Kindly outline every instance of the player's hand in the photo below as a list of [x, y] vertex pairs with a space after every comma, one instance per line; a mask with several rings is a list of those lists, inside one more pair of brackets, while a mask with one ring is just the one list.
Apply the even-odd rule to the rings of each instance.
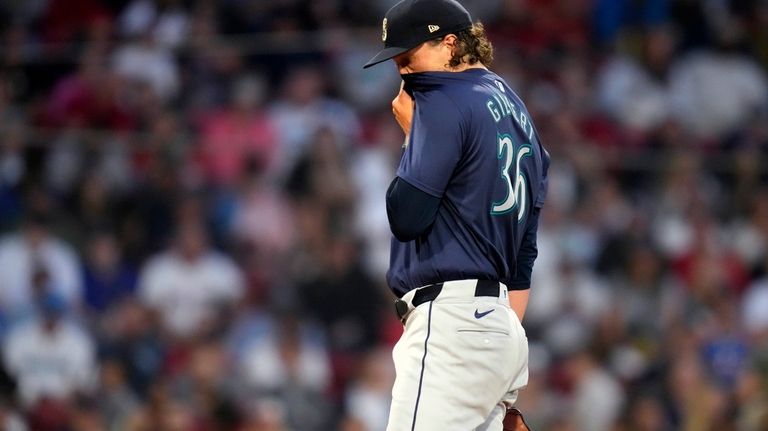
[[415, 109], [415, 104], [413, 98], [403, 89], [404, 85], [404, 81], [401, 85], [399, 93], [392, 101], [392, 110], [396, 120], [407, 137], [410, 133], [411, 127], [414, 109]]
[[531, 431], [524, 419], [521, 412], [516, 408], [511, 408], [507, 410], [507, 413], [503, 421], [503, 431]]

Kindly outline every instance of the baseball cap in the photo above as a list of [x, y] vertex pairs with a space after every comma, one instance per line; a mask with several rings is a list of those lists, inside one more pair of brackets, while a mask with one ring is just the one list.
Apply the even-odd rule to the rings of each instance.
[[364, 69], [390, 59], [411, 49], [426, 41], [464, 30], [472, 26], [471, 16], [465, 8], [455, 0], [402, 0], [396, 4], [386, 13], [382, 23], [382, 39], [385, 47], [365, 64]]

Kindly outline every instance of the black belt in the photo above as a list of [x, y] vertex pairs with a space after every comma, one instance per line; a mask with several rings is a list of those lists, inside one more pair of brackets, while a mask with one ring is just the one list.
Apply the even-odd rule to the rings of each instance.
[[[414, 308], [424, 303], [435, 300], [439, 295], [442, 290], [444, 283], [437, 283], [418, 289], [415, 293], [411, 303]], [[491, 280], [478, 280], [475, 289], [474, 297], [498, 297], [500, 290], [500, 282]], [[409, 306], [407, 302], [401, 299], [397, 299], [395, 303], [395, 310], [401, 322], [409, 311]]]

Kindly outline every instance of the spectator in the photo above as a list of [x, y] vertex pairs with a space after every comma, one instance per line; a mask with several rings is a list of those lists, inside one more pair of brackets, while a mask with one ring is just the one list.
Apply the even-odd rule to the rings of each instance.
[[394, 377], [394, 371], [388, 361], [389, 351], [374, 351], [362, 361], [359, 376], [351, 382], [345, 400], [347, 415], [352, 420], [360, 422], [361, 428], [370, 431], [385, 431], [388, 419], [391, 396], [391, 382]]
[[132, 431], [147, 431], [154, 430], [183, 431], [193, 429], [194, 420], [192, 411], [181, 404], [172, 398], [166, 383], [161, 381], [153, 384], [152, 389], [148, 396], [148, 404], [129, 419], [126, 429]]
[[254, 340], [247, 348], [238, 366], [239, 374], [255, 394], [264, 393], [276, 396], [284, 402], [287, 424], [293, 428], [305, 430], [324, 430], [328, 426], [329, 414], [325, 396], [329, 388], [331, 373], [329, 359], [324, 340], [317, 329], [305, 324], [301, 324], [291, 317], [286, 316], [276, 322], [277, 326], [269, 336]]
[[330, 128], [319, 129], [289, 172], [286, 187], [291, 196], [298, 201], [314, 201], [327, 210], [347, 211], [351, 210], [354, 188], [348, 170], [348, 161], [339, 135]]
[[729, 29], [719, 35], [719, 45], [717, 50], [692, 53], [683, 58], [673, 69], [670, 78], [670, 92], [673, 114], [696, 135], [704, 137], [720, 136], [744, 125], [757, 112], [766, 108], [768, 93], [768, 83], [765, 72], [751, 59], [738, 53], [735, 48], [738, 43], [736, 29]]
[[264, 265], [277, 265], [294, 244], [296, 233], [293, 209], [285, 193], [278, 189], [263, 170], [263, 166], [257, 163], [253, 163], [248, 168], [242, 179], [237, 195], [233, 204], [234, 208], [228, 234], [235, 241], [253, 251], [258, 259], [254, 259], [254, 267], [249, 267], [249, 271], [258, 270]]
[[172, 248], [151, 258], [141, 270], [139, 285], [139, 296], [144, 303], [158, 312], [165, 329], [175, 336], [184, 337], [193, 336], [203, 329], [223, 307], [229, 306], [243, 295], [243, 281], [242, 274], [232, 260], [210, 248], [205, 230], [199, 223], [191, 222], [178, 227]]
[[290, 429], [286, 424], [286, 417], [285, 406], [277, 400], [269, 398], [264, 398], [255, 402], [253, 408], [248, 409], [250, 418], [249, 418], [245, 429], [249, 431], [255, 430], [260, 431], [286, 431]]
[[188, 372], [183, 373], [172, 381], [169, 388], [174, 399], [181, 401], [184, 405], [190, 407], [193, 412], [194, 419], [202, 428], [225, 429], [235, 429], [240, 420], [234, 402], [235, 393], [241, 392], [242, 385], [235, 376], [228, 372], [231, 368], [222, 344], [199, 342], [192, 349], [188, 363]]
[[135, 414], [140, 404], [139, 400], [127, 384], [125, 376], [125, 371], [120, 363], [116, 360], [107, 358], [101, 361], [99, 388], [97, 398], [101, 416], [104, 420], [108, 429], [125, 429], [130, 417]]
[[113, 69], [118, 76], [123, 77], [137, 84], [146, 84], [158, 99], [167, 102], [177, 95], [180, 84], [179, 73], [175, 59], [169, 50], [159, 45], [157, 41], [147, 32], [139, 37], [135, 43], [125, 44], [115, 52], [113, 60]]
[[157, 2], [145, 0], [132, 0], [125, 8], [119, 18], [119, 24], [122, 34], [130, 38], [150, 33], [161, 46], [172, 49], [180, 47], [186, 39], [189, 29], [189, 19], [186, 11], [179, 0], [164, 0]]
[[230, 103], [228, 107], [219, 111], [215, 111], [204, 114], [201, 123], [201, 139], [200, 148], [202, 160], [207, 174], [213, 183], [229, 185], [242, 177], [248, 164], [256, 164], [268, 171], [272, 170], [278, 148], [278, 142], [274, 126], [262, 109], [266, 93], [265, 83], [260, 76], [243, 76], [235, 80], [230, 92]]
[[317, 318], [323, 325], [328, 334], [330, 347], [333, 351], [350, 353], [363, 351], [373, 346], [377, 339], [380, 321], [378, 314], [383, 292], [379, 291], [376, 283], [364, 269], [361, 263], [355, 238], [340, 236], [329, 241], [320, 262], [321, 266], [318, 274], [303, 281], [298, 287], [307, 315]]
[[191, 169], [191, 151], [188, 132], [183, 126], [177, 115], [171, 111], [162, 109], [150, 115], [148, 127], [148, 137], [132, 152], [133, 176], [143, 179], [152, 174], [151, 170], [159, 160], [179, 167], [185, 178]]
[[[735, 251], [745, 263], [751, 268], [759, 268], [763, 262], [761, 262], [762, 258], [768, 254], [768, 192], [761, 191], [754, 195], [754, 187], [749, 187], [750, 193], [749, 199], [750, 205], [745, 218], [738, 217], [733, 224], [733, 247]], [[759, 158], [755, 159], [756, 155], [751, 155], [752, 162], [760, 163]]]
[[105, 61], [102, 54], [96, 51], [86, 51], [82, 56], [77, 72], [63, 78], [56, 84], [50, 97], [47, 108], [47, 120], [54, 126], [62, 127], [124, 130], [134, 128], [134, 117], [118, 99], [119, 83], [115, 76], [106, 68]]
[[57, 295], [70, 309], [79, 305], [82, 297], [82, 283], [79, 270], [78, 256], [71, 247], [51, 234], [48, 227], [49, 216], [41, 213], [28, 214], [19, 233], [7, 235], [0, 240], [0, 268], [7, 268], [0, 272], [0, 300], [3, 312], [12, 317], [19, 317], [29, 312], [37, 300], [49, 293]]
[[395, 172], [400, 155], [402, 134], [396, 124], [381, 120], [377, 142], [373, 146], [362, 148], [350, 163], [351, 173], [354, 184], [357, 188], [356, 192], [359, 197], [356, 201], [355, 216], [356, 233], [365, 241], [365, 249], [367, 253], [364, 257], [366, 266], [370, 273], [383, 280], [388, 269], [389, 243], [391, 236], [383, 191], [386, 190]]
[[353, 111], [342, 101], [330, 98], [324, 96], [324, 83], [321, 70], [314, 66], [305, 66], [294, 70], [285, 78], [283, 96], [272, 105], [271, 116], [281, 143], [281, 159], [278, 165], [284, 168], [293, 165], [314, 136], [322, 129], [330, 129], [343, 148], [347, 148], [351, 142], [359, 137], [360, 131], [359, 120]]
[[[151, 312], [135, 301], [125, 301], [120, 303], [108, 314], [103, 319], [105, 330], [99, 342], [106, 363], [116, 362], [117, 369], [105, 368], [103, 378], [107, 379], [104, 383], [104, 389], [122, 390], [122, 386], [118, 387], [120, 375], [112, 374], [123, 370], [130, 391], [145, 399], [150, 391], [152, 386], [163, 373], [169, 347], [160, 336], [157, 320]], [[113, 395], [107, 392], [105, 402], [109, 402], [109, 398]]]
[[658, 395], [645, 394], [629, 402], [626, 412], [626, 418], [622, 421], [624, 428], [622, 429], [641, 431], [668, 430], [672, 428], [665, 416], [664, 407], [659, 400]]
[[766, 255], [763, 276], [755, 280], [747, 289], [743, 297], [740, 314], [743, 327], [753, 336], [759, 340], [764, 339], [768, 339], [768, 314], [764, 312], [768, 306], [768, 255]]
[[100, 232], [92, 236], [88, 244], [83, 274], [85, 295], [85, 302], [93, 312], [103, 312], [113, 308], [118, 302], [132, 296], [135, 290], [137, 278], [136, 271], [129, 267], [123, 260], [117, 239], [113, 234], [106, 232]]
[[49, 293], [40, 299], [40, 315], [26, 322], [19, 323], [11, 329], [3, 345], [2, 351], [5, 365], [9, 372], [18, 382], [18, 391], [24, 404], [29, 407], [46, 398], [65, 402], [79, 391], [91, 390], [96, 380], [94, 373], [96, 369], [95, 344], [93, 339], [76, 325], [64, 317], [67, 306], [64, 300], [54, 293]]
[[568, 359], [567, 368], [569, 376], [573, 379], [574, 388], [573, 401], [573, 422], [577, 431], [593, 431], [610, 430], [620, 415], [624, 402], [623, 390], [616, 379], [599, 364], [592, 354], [586, 351], [582, 351], [573, 355]]
[[628, 56], [615, 56], [603, 68], [597, 80], [596, 85], [598, 103], [605, 113], [617, 119], [620, 124], [631, 131], [648, 132], [657, 127], [668, 118], [670, 111], [668, 73], [674, 51], [674, 38], [670, 28], [661, 26], [647, 31], [644, 39], [643, 64], [636, 61]]
[[526, 423], [533, 429], [557, 429], [554, 424], [566, 416], [568, 399], [562, 393], [550, 390], [551, 380], [548, 374], [553, 365], [553, 361], [547, 347], [541, 343], [536, 342], [529, 345], [529, 382], [515, 406], [524, 412]]
[[250, 345], [246, 347], [240, 368], [242, 375], [251, 386], [261, 390], [274, 391], [293, 382], [310, 390], [321, 392], [327, 388], [330, 379], [327, 354], [321, 332], [308, 325], [301, 325], [289, 316], [274, 323], [278, 326], [272, 330], [269, 335], [251, 340]]
[[213, 109], [218, 109], [231, 102], [232, 84], [239, 76], [247, 72], [242, 52], [230, 44], [217, 40], [214, 33], [216, 25], [212, 10], [200, 7], [196, 16], [196, 33], [192, 41], [193, 56], [189, 60], [189, 75], [184, 98], [190, 106], [192, 112], [196, 114]]

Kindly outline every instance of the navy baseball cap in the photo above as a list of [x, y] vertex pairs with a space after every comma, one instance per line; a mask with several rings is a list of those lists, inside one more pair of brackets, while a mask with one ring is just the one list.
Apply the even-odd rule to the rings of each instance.
[[385, 61], [416, 47], [426, 41], [471, 28], [472, 22], [469, 12], [459, 3], [455, 0], [402, 0], [393, 6], [385, 15], [382, 25], [382, 40], [384, 44], [384, 48], [363, 66], [367, 68]]

